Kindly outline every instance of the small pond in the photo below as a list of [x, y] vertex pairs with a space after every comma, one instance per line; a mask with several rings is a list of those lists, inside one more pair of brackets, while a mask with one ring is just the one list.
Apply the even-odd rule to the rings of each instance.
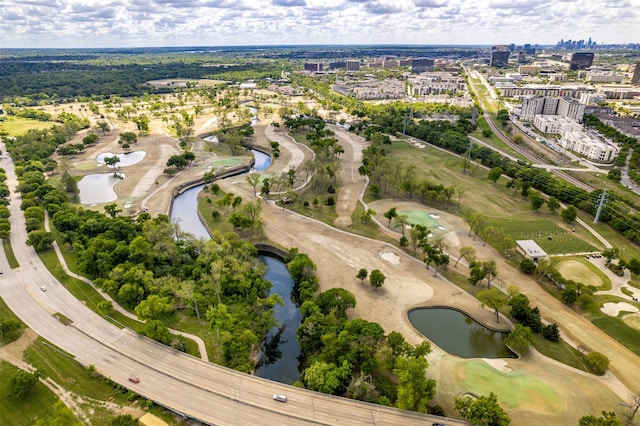
[[114, 177], [114, 173], [110, 173], [106, 174], [91, 174], [83, 177], [78, 183], [80, 204], [96, 204], [105, 203], [117, 200], [117, 195], [113, 188], [116, 184], [120, 182], [124, 176], [121, 172], [117, 175], [121, 177]]
[[105, 164], [105, 158], [110, 157], [116, 156], [121, 160], [117, 164], [118, 167], [124, 167], [136, 164], [142, 161], [146, 155], [146, 151], [135, 151], [122, 154], [104, 153], [99, 154], [96, 160], [98, 163]]
[[284, 304], [275, 306], [274, 311], [274, 316], [278, 321], [280, 325], [272, 328], [268, 334], [255, 372], [256, 376], [288, 384], [292, 384], [299, 379], [300, 374], [298, 370], [300, 350], [295, 331], [299, 328], [302, 319], [298, 307], [293, 299], [291, 294], [294, 283], [284, 262], [271, 256], [260, 255], [259, 259], [268, 267], [265, 278], [272, 282], [271, 294], [278, 294], [282, 297]]
[[507, 334], [493, 331], [486, 328], [467, 315], [454, 309], [442, 308], [420, 308], [409, 311], [408, 316], [410, 322], [418, 331], [440, 348], [449, 353], [462, 358], [516, 358], [515, 354], [508, 349], [503, 341]]

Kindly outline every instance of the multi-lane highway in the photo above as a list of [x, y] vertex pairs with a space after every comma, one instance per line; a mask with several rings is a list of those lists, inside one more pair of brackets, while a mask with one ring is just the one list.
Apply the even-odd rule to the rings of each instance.
[[[14, 312], [35, 332], [75, 357], [82, 364], [95, 366], [98, 372], [152, 400], [175, 411], [208, 424], [238, 425], [253, 424], [284, 424], [404, 425], [438, 423], [450, 425], [467, 424], [460, 421], [410, 412], [317, 393], [274, 382], [224, 368], [174, 350], [138, 335], [131, 330], [118, 328], [97, 315], [76, 299], [49, 273], [31, 247], [25, 245], [26, 238], [25, 223], [20, 207], [20, 196], [14, 192], [17, 184], [11, 160], [3, 159], [0, 164], [7, 172], [9, 187], [14, 195], [10, 206], [12, 231], [11, 243], [20, 267], [15, 270], [10, 269], [4, 256], [0, 256], [0, 267], [4, 272], [0, 277], [0, 296]], [[58, 312], [73, 322], [66, 326], [53, 316]], [[276, 393], [287, 395], [287, 403], [275, 401], [272, 396]], [[135, 375], [141, 379], [137, 385], [128, 381], [129, 375]]]

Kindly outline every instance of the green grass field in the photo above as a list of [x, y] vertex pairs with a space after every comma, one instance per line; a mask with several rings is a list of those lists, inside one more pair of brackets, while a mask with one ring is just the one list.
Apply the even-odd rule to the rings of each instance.
[[2, 242], [4, 252], [10, 267], [14, 269], [19, 267], [20, 266], [15, 256], [9, 239], [3, 239]]
[[24, 426], [33, 424], [39, 420], [45, 422], [41, 424], [49, 424], [46, 420], [52, 411], [52, 407], [58, 399], [43, 383], [39, 382], [34, 387], [30, 396], [20, 399], [12, 398], [7, 395], [10, 388], [10, 378], [18, 369], [18, 368], [4, 361], [0, 361], [0, 424], [4, 426]]
[[562, 224], [549, 218], [531, 219], [518, 219], [506, 217], [499, 220], [491, 220], [492, 225], [500, 227], [509, 235], [518, 240], [533, 240], [546, 252], [550, 255], [574, 253], [592, 252], [601, 250], [595, 239], [583, 227], [575, 226], [576, 232], [569, 229], [566, 224]]
[[620, 318], [608, 316], [605, 315], [599, 318], [593, 319], [592, 323], [620, 342], [636, 354], [640, 356], [640, 331], [629, 326]]
[[611, 281], [598, 267], [582, 257], [568, 257], [555, 259], [554, 264], [556, 268], [565, 279], [584, 284], [588, 286], [592, 286], [596, 287], [598, 291], [604, 291], [612, 289]]
[[216, 159], [210, 162], [211, 167], [219, 167], [232, 166], [239, 165], [243, 163], [243, 159], [235, 157], [232, 157], [228, 158], [222, 158]]
[[16, 136], [21, 135], [25, 133], [31, 129], [43, 129], [51, 127], [56, 123], [38, 121], [24, 118], [11, 116], [7, 116], [7, 120], [4, 121], [0, 121], [0, 130], [4, 130], [7, 134], [7, 136]]
[[491, 391], [498, 396], [500, 405], [510, 408], [518, 408], [530, 402], [531, 398], [535, 396], [537, 406], [541, 412], [556, 412], [562, 408], [564, 399], [548, 384], [534, 377], [515, 372], [506, 373], [499, 371], [482, 361], [466, 361], [464, 365], [464, 375], [463, 384], [473, 393], [479, 395], [488, 395]]

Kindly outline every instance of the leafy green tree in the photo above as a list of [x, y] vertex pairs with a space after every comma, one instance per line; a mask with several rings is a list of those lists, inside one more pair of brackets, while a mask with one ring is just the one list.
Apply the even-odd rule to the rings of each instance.
[[367, 269], [363, 268], [360, 268], [356, 276], [356, 278], [360, 279], [361, 281], [362, 284], [367, 277], [368, 275], [368, 273]]
[[550, 210], [553, 215], [556, 211], [561, 208], [561, 207], [560, 203], [556, 197], [551, 196], [547, 201], [547, 206], [549, 210]]
[[608, 172], [607, 177], [608, 179], [613, 181], [616, 182], [620, 182], [622, 177], [622, 173], [620, 169], [616, 167]]
[[534, 340], [532, 332], [530, 328], [525, 326], [521, 324], [516, 324], [514, 330], [511, 331], [505, 340], [505, 343], [510, 347], [520, 353], [524, 353], [528, 352], [529, 348], [534, 344]]
[[117, 204], [115, 203], [111, 203], [104, 206], [105, 213], [107, 213], [110, 217], [114, 218], [118, 215], [117, 214], [122, 212], [122, 210], [118, 208]]
[[164, 344], [169, 344], [171, 340], [171, 334], [168, 329], [166, 325], [162, 321], [158, 320], [148, 320], [144, 325], [142, 332], [142, 334], [149, 338]]
[[32, 373], [19, 369], [11, 375], [9, 380], [8, 395], [13, 398], [19, 399], [23, 399], [31, 396], [33, 389], [38, 381], [40, 376], [38, 371]]
[[507, 303], [507, 296], [500, 290], [494, 287], [481, 291], [476, 294], [477, 299], [481, 302], [483, 307], [486, 306], [494, 310], [496, 316], [496, 320], [499, 324], [499, 309]]
[[511, 420], [504, 410], [500, 406], [497, 401], [497, 397], [492, 391], [489, 396], [482, 396], [478, 398], [474, 398], [468, 395], [455, 399], [454, 407], [460, 414], [464, 418], [474, 426], [508, 426], [511, 422]]
[[541, 195], [540, 191], [530, 190], [528, 194], [528, 197], [531, 203], [532, 208], [534, 211], [538, 211], [544, 204], [547, 200]]
[[488, 174], [488, 178], [494, 183], [494, 187], [496, 185], [497, 181], [502, 175], [504, 171], [501, 167], [497, 166], [491, 169]]
[[564, 303], [568, 305], [572, 305], [573, 304], [577, 301], [578, 297], [578, 293], [577, 288], [573, 285], [566, 285], [564, 290], [563, 290], [561, 294], [561, 298]]
[[460, 246], [459, 256], [456, 260], [454, 267], [458, 267], [456, 266], [463, 257], [467, 262], [471, 262], [475, 261], [476, 254], [476, 250], [474, 247], [470, 246], [462, 246], [461, 248]]
[[544, 326], [543, 331], [543, 337], [548, 340], [554, 342], [555, 342], [559, 341], [560, 337], [560, 333], [559, 328], [557, 323], [554, 323]]
[[523, 258], [520, 263], [519, 266], [520, 271], [530, 275], [534, 273], [536, 269], [536, 263], [532, 260], [529, 258]]
[[86, 146], [92, 145], [96, 143], [99, 139], [99, 137], [98, 135], [94, 133], [90, 133], [82, 139], [83, 144]]
[[595, 417], [594, 415], [590, 415], [580, 418], [579, 422], [579, 426], [621, 426], [622, 424], [620, 420], [616, 415], [615, 412], [610, 412], [602, 411], [602, 417]]
[[400, 356], [396, 358], [395, 365], [393, 371], [398, 378], [398, 382], [396, 407], [402, 409], [415, 411], [423, 413], [427, 411], [428, 402], [435, 397], [436, 382], [432, 379], [426, 379], [426, 371], [428, 363], [423, 353], [416, 356]]
[[26, 244], [31, 246], [37, 251], [42, 251], [47, 249], [51, 247], [55, 239], [52, 233], [41, 230], [35, 230], [28, 233]]
[[150, 319], [155, 320], [162, 320], [169, 316], [173, 311], [173, 307], [168, 297], [161, 297], [157, 295], [149, 295], [146, 299], [141, 301], [135, 308], [135, 312], [139, 319], [144, 320]]
[[561, 216], [563, 220], [569, 223], [573, 222], [576, 219], [577, 215], [577, 210], [575, 206], [571, 205], [570, 205], [561, 211]]
[[258, 173], [249, 173], [246, 178], [247, 182], [253, 187], [254, 196], [256, 193], [256, 187], [260, 184], [261, 180], [262, 179], [260, 174]]
[[391, 208], [383, 214], [385, 218], [389, 219], [388, 220], [388, 227], [390, 227], [392, 219], [393, 220], [398, 215], [397, 212], [397, 208], [395, 207], [393, 207]]
[[107, 166], [113, 167], [114, 172], [114, 176], [117, 176], [117, 165], [120, 161], [120, 160], [119, 156], [115, 155], [117, 156], [106, 157], [105, 156], [104, 161]]
[[609, 366], [609, 359], [604, 354], [597, 352], [591, 352], [585, 356], [585, 360], [590, 369], [594, 374], [598, 375], [602, 375], [608, 370]]
[[14, 318], [0, 318], [0, 337], [3, 337], [8, 334], [21, 329], [21, 323]]
[[386, 278], [382, 272], [378, 269], [375, 269], [370, 272], [369, 278], [371, 286], [375, 288], [379, 288], [383, 286]]
[[301, 380], [307, 389], [328, 394], [336, 394], [343, 391], [346, 387], [351, 376], [351, 366], [347, 360], [343, 360], [340, 367], [333, 363], [329, 363], [322, 361], [317, 361], [311, 364], [308, 368], [304, 370]]
[[321, 293], [316, 297], [315, 302], [322, 312], [326, 314], [333, 313], [336, 318], [347, 319], [346, 311], [350, 308], [354, 308], [356, 305], [356, 299], [354, 295], [347, 290], [340, 288], [332, 288]]
[[119, 138], [118, 143], [121, 144], [130, 144], [138, 142], [137, 141], [137, 137], [135, 133], [131, 132], [124, 132], [119, 135]]

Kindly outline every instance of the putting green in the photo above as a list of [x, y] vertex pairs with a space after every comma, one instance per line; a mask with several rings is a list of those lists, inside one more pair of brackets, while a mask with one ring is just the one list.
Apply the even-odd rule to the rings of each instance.
[[436, 219], [430, 216], [428, 212], [424, 210], [400, 210], [396, 212], [400, 215], [406, 215], [409, 223], [411, 224], [424, 226], [428, 228], [435, 228], [437, 225]]
[[589, 286], [592, 285], [599, 288], [605, 284], [605, 280], [608, 281], [606, 276], [603, 276], [602, 272], [597, 272], [591, 269], [580, 261], [573, 259], [561, 260], [557, 265], [557, 269], [564, 278], [579, 283]]
[[464, 385], [473, 393], [479, 395], [489, 395], [490, 391], [498, 395], [498, 402], [502, 405], [513, 409], [532, 410], [542, 413], [556, 413], [562, 410], [564, 406], [564, 398], [549, 384], [535, 377], [516, 372], [502, 372], [481, 361], [469, 361], [461, 364], [459, 374]]
[[633, 328], [637, 330], [640, 330], [640, 314], [635, 313], [637, 314], [630, 314], [624, 315], [622, 319], [623, 319], [624, 323]]
[[240, 158], [230, 157], [226, 158], [221, 158], [214, 160], [210, 162], [210, 165], [214, 167], [229, 166], [242, 164], [243, 162]]

